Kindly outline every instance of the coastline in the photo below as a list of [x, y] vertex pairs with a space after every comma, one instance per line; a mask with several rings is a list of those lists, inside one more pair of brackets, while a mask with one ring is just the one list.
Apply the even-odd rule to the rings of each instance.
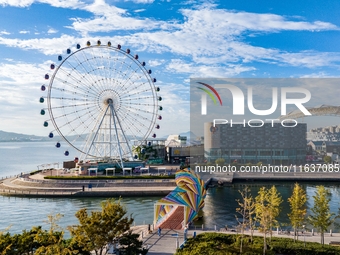
[[[32, 197], [133, 197], [156, 196], [165, 196], [176, 187], [176, 183], [174, 179], [90, 179], [79, 180], [45, 179], [43, 178], [49, 175], [53, 175], [52, 171], [40, 172], [33, 175], [25, 174], [7, 178], [0, 180], [0, 195], [5, 196]], [[206, 187], [224, 186], [228, 186], [234, 183], [250, 183], [274, 181], [278, 182], [333, 182], [340, 181], [340, 172], [283, 172], [232, 172], [198, 173], [206, 184]], [[168, 171], [174, 166], [161, 166], [162, 170]], [[158, 171], [155, 169], [151, 169], [155, 175]]]
[[71, 180], [45, 180], [43, 172], [32, 175], [26, 175], [7, 178], [0, 181], [0, 195], [5, 196], [32, 197], [111, 197], [160, 196], [164, 196], [173, 190], [176, 186], [175, 180], [169, 179], [148, 179], [144, 180], [140, 179], [114, 180]]

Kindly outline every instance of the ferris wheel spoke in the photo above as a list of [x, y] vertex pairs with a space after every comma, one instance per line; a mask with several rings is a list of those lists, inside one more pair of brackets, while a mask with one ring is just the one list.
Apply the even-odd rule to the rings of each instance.
[[124, 89], [124, 86], [122, 86], [122, 82], [120, 82], [124, 80], [124, 74], [123, 70], [126, 58], [125, 53], [121, 53], [124, 55], [120, 57], [122, 58], [121, 59], [117, 58], [117, 60], [122, 60], [120, 61], [115, 61], [120, 63], [118, 64], [120, 65], [115, 65], [115, 66], [112, 70], [111, 74], [115, 74], [120, 78], [116, 81], [119, 81], [119, 87], [121, 92], [121, 89]]
[[[127, 112], [123, 115], [122, 121], [124, 121], [124, 127], [129, 130], [132, 130], [130, 133], [137, 133], [140, 135], [140, 131], [148, 127], [142, 122], [138, 120], [139, 119], [135, 117], [137, 116], [128, 112]], [[136, 132], [132, 132], [134, 131], [133, 130], [136, 130]], [[134, 129], [131, 128], [134, 127]]]
[[[149, 91], [149, 89], [144, 89], [142, 90], [133, 92], [126, 95], [125, 94], [123, 98], [129, 97], [142, 94], [147, 94], [149, 93], [145, 93]], [[151, 97], [150, 95], [149, 97]]]
[[[137, 71], [141, 69], [137, 68], [136, 69], [132, 69], [129, 73], [124, 74], [126, 77], [125, 81], [122, 84], [123, 87], [126, 87], [126, 89], [130, 89], [128, 88], [130, 87], [125, 85], [132, 85], [141, 78], [142, 78], [142, 75], [138, 72]], [[136, 75], [137, 77], [134, 79], [133, 79]], [[130, 72], [130, 76], [129, 74]]]
[[[132, 91], [136, 89], [139, 90], [140, 87], [142, 87], [146, 86], [147, 83], [149, 85], [146, 87], [150, 88], [149, 82], [145, 80], [141, 80], [142, 75], [138, 75], [140, 76], [134, 77], [135, 76], [131, 77], [125, 84], [122, 85], [126, 88], [126, 90]], [[133, 78], [137, 78], [135, 80], [131, 79]]]
[[92, 74], [94, 71], [95, 70], [87, 67], [87, 66], [91, 67], [90, 63], [94, 59], [90, 58], [86, 58], [83, 60], [77, 59], [79, 63], [79, 66], [81, 66], [85, 73], [81, 74], [81, 78], [86, 80], [87, 84], [87, 88], [91, 91], [93, 91], [96, 93], [100, 92], [101, 90], [102, 89], [98, 86], [94, 86], [94, 84], [96, 84], [100, 78], [101, 77], [96, 74]]
[[[92, 54], [92, 59], [95, 61], [94, 66], [98, 67], [97, 68], [93, 68], [94, 71], [98, 71], [98, 74], [96, 74], [100, 77], [105, 77], [105, 73], [104, 76], [102, 71], [105, 65], [104, 65], [98, 62], [101, 61], [102, 55], [98, 54], [98, 51], [95, 52], [94, 49], [96, 48], [90, 46]], [[105, 89], [105, 84], [102, 83], [100, 79], [98, 80], [98, 84], [101, 89]]]
[[[76, 55], [75, 57], [78, 62], [78, 66], [81, 66], [85, 73], [81, 74], [82, 79], [85, 79], [87, 83], [87, 88], [90, 89], [92, 88], [92, 86], [96, 80], [90, 74], [89, 76], [90, 71], [89, 70], [86, 66], [87, 63], [88, 65], [88, 59], [81, 61]], [[77, 66], [73, 67], [76, 69], [77, 69]]]
[[148, 126], [144, 124], [143, 118], [139, 117], [139, 115], [135, 114], [130, 111], [125, 111], [123, 115], [126, 118], [122, 119], [127, 123], [126, 128], [134, 130], [132, 128], [133, 126], [135, 130], [149, 129], [148, 128]]
[[[87, 98], [91, 98], [91, 96], [95, 97], [97, 95], [92, 92], [93, 93], [88, 93], [91, 91], [85, 91], [82, 89], [76, 90], [72, 90], [62, 87], [64, 88], [58, 88], [54, 89], [53, 93], [56, 94], [57, 94], [58, 91], [60, 93], [58, 94], [74, 95], [83, 96], [81, 97]], [[74, 86], [67, 82], [62, 82], [65, 84], [72, 86]], [[77, 86], [73, 87], [76, 88], [76, 87]]]
[[139, 108], [130, 107], [126, 107], [127, 110], [130, 111], [132, 110], [130, 109], [137, 110], [137, 112], [140, 112], [151, 116], [155, 115], [154, 111], [150, 111], [145, 109]]
[[137, 91], [140, 87], [145, 85], [145, 82], [141, 83], [140, 78], [138, 81], [138, 76], [139, 78], [143, 77], [139, 74], [138, 73], [139, 77], [138, 75], [135, 80], [132, 80], [132, 77], [130, 77], [125, 81], [126, 82], [122, 84], [122, 86], [125, 90], [129, 92], [133, 91], [137, 89]]
[[53, 107], [53, 109], [51, 110], [55, 111], [59, 109], [72, 108], [76, 107], [74, 106], [80, 107], [84, 109], [86, 108], [84, 107], [89, 107], [91, 104], [87, 102], [88, 103], [73, 105], [74, 104], [70, 105], [62, 105]]
[[[68, 118], [69, 116], [71, 117], [76, 115], [77, 113], [77, 111], [72, 111], [70, 112], [64, 113], [60, 115], [54, 115], [54, 121], [57, 121], [59, 124], [59, 119]], [[76, 122], [79, 118], [75, 118], [73, 117], [71, 121], [67, 121], [64, 125], [60, 125], [59, 127], [60, 129], [71, 124]], [[90, 112], [89, 109], [84, 108], [84, 115], [88, 116]], [[92, 118], [86, 118], [86, 120], [90, 120]], [[70, 130], [73, 132], [74, 132], [74, 130]], [[63, 108], [65, 108], [64, 106]]]
[[[64, 97], [53, 97], [55, 96], [51, 97], [51, 99], [56, 100], [64, 100], [66, 102], [87, 102], [89, 101], [90, 103], [90, 100], [85, 98], [86, 99], [82, 98], [78, 98], [74, 97], [70, 98]], [[74, 106], [77, 104], [72, 105]]]
[[[141, 106], [142, 105], [144, 100], [150, 100], [154, 98], [151, 96], [145, 96], [141, 95], [143, 96], [133, 97], [129, 97], [125, 99], [125, 102], [130, 103], [137, 102], [141, 102]], [[156, 105], [158, 104], [153, 104]], [[144, 105], [146, 105], [145, 103]]]
[[[93, 90], [93, 87], [91, 86], [93, 83], [93, 81], [88, 80], [88, 72], [84, 73], [80, 73], [77, 69], [72, 63], [68, 63], [68, 66], [72, 69], [68, 69], [61, 67], [63, 66], [59, 67], [59, 71], [61, 71], [64, 76], [60, 75], [62, 77], [57, 77], [61, 82], [65, 83], [67, 82], [67, 78], [69, 77], [76, 82], [77, 85], [72, 87], [84, 89], [82, 90], [86, 91], [89, 90]], [[80, 64], [82, 66], [83, 66], [81, 62]]]

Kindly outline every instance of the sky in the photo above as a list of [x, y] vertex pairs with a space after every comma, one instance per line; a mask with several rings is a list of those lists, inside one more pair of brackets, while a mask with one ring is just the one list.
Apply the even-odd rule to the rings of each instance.
[[[339, 77], [340, 59], [340, 22], [338, 13], [340, 2], [336, 0], [279, 1], [249, 0], [208, 1], [138, 0], [97, 0], [93, 1], [83, 0], [0, 0], [0, 130], [41, 136], [48, 135], [49, 131], [43, 126], [45, 118], [39, 115], [42, 106], [39, 102], [39, 97], [47, 95], [39, 88], [45, 83], [44, 74], [51, 73], [49, 65], [56, 62], [59, 54], [66, 54], [66, 49], [79, 43], [83, 48], [88, 40], [94, 43], [98, 40], [104, 42], [111, 41], [113, 45], [121, 44], [123, 48], [130, 48], [133, 54], [137, 53], [157, 79], [163, 106], [161, 128], [157, 133], [157, 137], [189, 131], [190, 105], [190, 78], [320, 78]], [[337, 83], [326, 87], [321, 86], [310, 88], [312, 95], [316, 95], [315, 105], [326, 104], [338, 105], [338, 91]], [[309, 128], [329, 124], [338, 124], [337, 118], [313, 117]]]

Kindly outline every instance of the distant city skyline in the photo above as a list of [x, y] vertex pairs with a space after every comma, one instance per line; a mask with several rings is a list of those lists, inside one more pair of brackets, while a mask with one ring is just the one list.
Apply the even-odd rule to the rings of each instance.
[[[46, 117], [41, 117], [39, 97], [47, 95], [40, 90], [42, 84], [48, 85], [44, 79], [45, 73], [51, 73], [49, 67], [52, 62], [58, 64], [57, 58], [59, 54], [66, 55], [66, 49], [77, 44], [84, 46], [88, 40], [94, 43], [99, 39], [104, 43], [111, 41], [113, 45], [121, 44], [124, 49], [130, 48], [132, 54], [137, 54], [153, 72], [161, 91], [163, 111], [160, 131], [156, 132], [158, 137], [189, 131], [190, 103], [189, 79], [197, 77], [273, 78], [320, 78], [339, 77], [340, 57], [339, 33], [340, 24], [337, 13], [340, 7], [340, 1], [307, 1], [299, 2], [288, 0], [283, 2], [263, 1], [178, 1], [136, 0], [128, 1], [98, 0], [94, 1], [62, 0], [58, 1], [46, 0], [0, 0], [0, 123], [0, 130], [41, 136], [48, 135], [50, 128], [42, 127]], [[315, 106], [322, 104], [338, 105], [338, 85], [326, 87], [319, 86], [309, 88], [315, 99]], [[324, 116], [304, 118], [309, 129], [319, 127], [340, 124], [337, 117]]]

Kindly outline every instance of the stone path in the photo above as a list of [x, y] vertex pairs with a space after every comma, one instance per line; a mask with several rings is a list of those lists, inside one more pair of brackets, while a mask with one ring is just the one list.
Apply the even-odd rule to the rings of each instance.
[[[157, 230], [150, 234], [149, 234], [143, 238], [143, 242], [145, 245], [149, 245], [150, 249], [149, 250], [148, 255], [168, 255], [176, 253], [176, 248], [181, 245], [184, 241], [184, 237], [183, 230], [162, 230], [162, 235], [158, 237]], [[299, 239], [301, 241], [306, 241], [306, 245], [308, 245], [308, 242], [320, 242], [320, 235], [317, 233], [312, 234], [311, 232], [307, 232], [304, 237], [300, 232]], [[340, 233], [333, 233], [332, 235], [329, 233], [325, 233], [325, 244], [328, 244], [332, 241], [340, 242]], [[230, 234], [236, 234], [236, 232], [228, 231], [212, 231], [192, 230], [188, 230], [188, 236], [189, 238], [193, 236], [195, 231], [197, 235], [206, 232], [214, 232]], [[293, 238], [295, 237], [292, 235], [282, 234], [278, 234], [274, 230], [273, 236]], [[262, 233], [255, 231], [253, 235], [262, 236]], [[245, 231], [245, 233], [250, 235], [250, 231]], [[178, 237], [176, 236], [178, 232]]]
[[179, 230], [162, 230], [161, 232], [161, 236], [158, 236], [157, 230], [156, 230], [152, 233], [147, 235], [143, 240], [144, 245], [148, 246], [149, 250], [148, 255], [171, 255], [175, 253], [177, 247], [182, 244], [184, 240], [183, 231]]

